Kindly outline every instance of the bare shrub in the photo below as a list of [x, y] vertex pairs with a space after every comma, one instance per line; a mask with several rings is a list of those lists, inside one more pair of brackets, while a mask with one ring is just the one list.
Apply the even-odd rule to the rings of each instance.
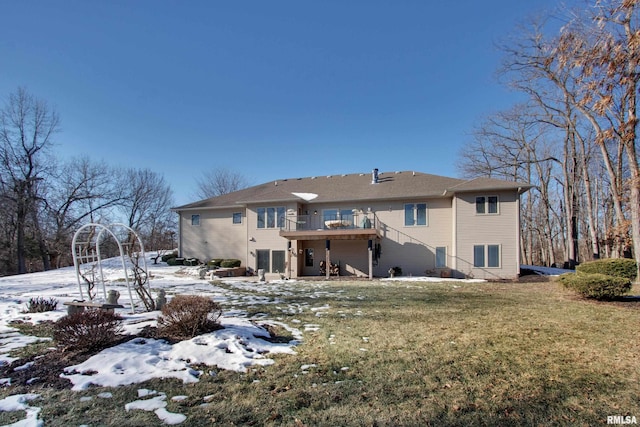
[[53, 336], [55, 341], [67, 349], [79, 351], [93, 351], [103, 349], [113, 344], [119, 340], [119, 334], [123, 332], [122, 323], [123, 318], [114, 312], [98, 309], [90, 309], [65, 316], [55, 322]]
[[58, 300], [54, 298], [50, 298], [46, 299], [43, 297], [37, 297], [33, 298], [30, 298], [27, 307], [27, 313], [40, 313], [44, 312], [53, 311], [57, 309]]
[[167, 304], [162, 309], [162, 314], [158, 319], [158, 331], [159, 335], [175, 338], [191, 338], [220, 328], [218, 320], [222, 313], [220, 305], [216, 302], [207, 297], [191, 295], [177, 295]]

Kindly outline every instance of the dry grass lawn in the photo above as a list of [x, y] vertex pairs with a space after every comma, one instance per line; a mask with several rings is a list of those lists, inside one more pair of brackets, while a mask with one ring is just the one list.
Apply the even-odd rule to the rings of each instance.
[[[283, 303], [249, 308], [255, 313], [265, 313], [290, 325], [294, 318], [304, 324], [318, 324], [317, 331], [305, 332], [305, 341], [297, 348], [298, 354], [277, 356], [275, 365], [242, 373], [216, 371], [216, 375], [205, 375], [197, 385], [159, 380], [111, 391], [114, 398], [79, 402], [80, 395], [97, 395], [103, 388], [80, 393], [53, 389], [30, 390], [48, 398], [41, 415], [48, 425], [161, 425], [154, 413], [123, 411], [124, 403], [136, 399], [138, 388], [158, 389], [169, 396], [186, 395], [185, 401], [169, 402], [167, 410], [187, 415], [186, 426], [232, 425], [315, 426], [392, 426], [467, 425], [532, 426], [565, 425], [589, 426], [606, 424], [608, 415], [629, 415], [640, 417], [640, 302], [598, 303], [576, 297], [554, 282], [528, 283], [486, 283], [482, 284], [363, 281], [332, 281], [321, 284], [299, 282], [290, 286], [301, 290], [282, 297]], [[285, 307], [308, 305], [325, 308], [289, 313]], [[14, 421], [12, 412], [0, 414], [0, 425]], [[308, 292], [312, 285], [326, 292], [320, 295]]]

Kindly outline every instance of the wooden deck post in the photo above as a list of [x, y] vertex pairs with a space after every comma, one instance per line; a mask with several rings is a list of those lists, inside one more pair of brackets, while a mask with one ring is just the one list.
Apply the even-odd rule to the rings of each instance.
[[371, 280], [373, 277], [373, 242], [370, 238], [368, 241], [368, 261], [369, 279]]
[[291, 266], [292, 254], [292, 244], [290, 240], [288, 241], [287, 250], [288, 254], [287, 267], [288, 271], [287, 278], [291, 279], [292, 265]]
[[330, 277], [331, 268], [330, 255], [330, 240], [327, 239], [326, 242], [326, 269], [325, 275], [326, 273], [326, 278], [329, 279]]

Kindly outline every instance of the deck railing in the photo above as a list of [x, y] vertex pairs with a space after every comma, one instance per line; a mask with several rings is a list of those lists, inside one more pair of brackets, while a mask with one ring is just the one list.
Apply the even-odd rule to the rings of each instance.
[[286, 216], [282, 231], [311, 231], [334, 230], [363, 229], [375, 229], [379, 228], [379, 221], [374, 213], [365, 213], [361, 214], [323, 215], [318, 214]]

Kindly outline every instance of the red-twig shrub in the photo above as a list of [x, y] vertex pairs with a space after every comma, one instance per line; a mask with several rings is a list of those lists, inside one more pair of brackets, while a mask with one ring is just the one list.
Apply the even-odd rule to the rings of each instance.
[[122, 317], [113, 312], [99, 309], [91, 309], [64, 316], [55, 323], [53, 335], [55, 341], [66, 349], [81, 351], [93, 351], [103, 349], [113, 344], [119, 340], [119, 334], [123, 332], [122, 323]]
[[163, 336], [181, 339], [194, 337], [220, 328], [218, 320], [222, 313], [220, 305], [216, 302], [207, 297], [191, 295], [177, 295], [167, 304], [162, 309], [162, 314], [158, 319], [158, 335]]

